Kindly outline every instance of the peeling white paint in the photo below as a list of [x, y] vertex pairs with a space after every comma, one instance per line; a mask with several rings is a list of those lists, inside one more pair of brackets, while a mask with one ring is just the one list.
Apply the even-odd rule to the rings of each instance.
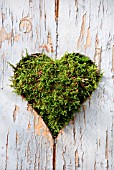
[[77, 113], [73, 121], [61, 131], [57, 139], [56, 150], [56, 170], [106, 170], [114, 170], [114, 72], [114, 55], [113, 32], [113, 10], [114, 2], [111, 0], [88, 0], [87, 2], [84, 0], [67, 0], [63, 1], [57, 0], [53, 1], [39, 0], [23, 0], [17, 1], [1, 0], [0, 3], [1, 10], [0, 15], [0, 92], [0, 145], [0, 170], [53, 170], [53, 141], [46, 127], [39, 116], [30, 108], [27, 111], [27, 102], [15, 94], [9, 86], [10, 82], [9, 79], [13, 72], [8, 63], [16, 64], [21, 59], [21, 55], [27, 49], [29, 53], [43, 52], [47, 53], [50, 57], [55, 58], [55, 57], [60, 58], [66, 51], [73, 52], [73, 51], [82, 53], [88, 56], [95, 61], [99, 69], [103, 70], [104, 76], [97, 90], [93, 94], [89, 100], [84, 103], [79, 113]]

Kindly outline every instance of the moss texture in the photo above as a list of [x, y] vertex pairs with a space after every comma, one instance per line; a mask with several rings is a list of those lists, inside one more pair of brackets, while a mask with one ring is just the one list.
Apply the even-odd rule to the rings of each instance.
[[44, 54], [36, 53], [38, 54], [30, 55], [26, 54], [26, 56], [22, 58], [16, 66], [11, 65], [14, 71], [14, 75], [11, 77], [12, 85], [11, 85], [16, 93], [24, 97], [32, 107], [36, 110], [38, 114], [42, 116], [43, 119], [52, 133], [53, 138], [57, 137], [58, 133], [64, 126], [68, 124], [73, 117], [74, 113], [78, 111], [81, 105], [92, 93], [97, 87], [102, 75], [98, 70], [95, 64], [87, 57], [78, 53], [65, 53], [63, 57], [59, 60], [53, 60]]

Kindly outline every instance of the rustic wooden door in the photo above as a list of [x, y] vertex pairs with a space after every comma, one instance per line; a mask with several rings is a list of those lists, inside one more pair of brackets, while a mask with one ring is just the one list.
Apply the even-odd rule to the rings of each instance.
[[[114, 0], [48, 0], [0, 0], [0, 170], [53, 170], [51, 169], [61, 170], [114, 170], [114, 54], [113, 33], [114, 29], [113, 25], [114, 19]], [[27, 48], [28, 53], [45, 52], [51, 57], [55, 58], [60, 58], [66, 51], [73, 52], [73, 51], [82, 53], [90, 57], [97, 64], [99, 69], [103, 70], [104, 74], [103, 78], [97, 89], [93, 94], [89, 100], [85, 102], [81, 108], [80, 112], [76, 114], [74, 121], [71, 121], [68, 126], [61, 131], [57, 139], [55, 152], [53, 155], [53, 140], [51, 136], [47, 131], [47, 128], [43, 121], [32, 108], [28, 106], [26, 101], [11, 91], [13, 90], [10, 86], [10, 77], [13, 73], [12, 69], [8, 64], [8, 62], [15, 64], [21, 59], [21, 54], [25, 53]]]

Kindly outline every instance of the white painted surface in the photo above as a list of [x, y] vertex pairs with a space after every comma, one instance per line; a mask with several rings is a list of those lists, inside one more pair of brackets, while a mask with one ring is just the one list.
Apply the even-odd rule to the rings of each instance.
[[66, 51], [70, 52], [74, 51], [82, 53], [88, 56], [95, 61], [99, 69], [103, 70], [104, 74], [102, 81], [97, 89], [88, 101], [84, 103], [79, 113], [77, 113], [73, 123], [64, 128], [57, 138], [56, 155], [56, 170], [114, 170], [114, 48], [113, 39], [114, 27], [113, 23], [114, 17], [114, 0], [63, 0], [59, 1], [55, 0], [22, 0], [18, 1], [10, 0], [1, 0], [0, 3], [0, 57], [0, 120], [0, 170], [53, 170], [53, 141], [45, 125], [39, 116], [29, 107], [27, 108], [27, 102], [15, 94], [9, 86], [10, 82], [9, 79], [13, 72], [7, 61], [15, 65], [21, 58], [21, 54], [25, 52], [25, 48], [27, 48], [28, 53], [45, 52], [51, 57], [55, 58], [55, 53], [59, 59]]

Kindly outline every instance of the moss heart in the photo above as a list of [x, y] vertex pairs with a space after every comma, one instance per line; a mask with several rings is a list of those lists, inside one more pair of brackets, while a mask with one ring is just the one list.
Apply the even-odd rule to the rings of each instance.
[[99, 72], [95, 64], [87, 57], [78, 53], [67, 53], [59, 60], [53, 60], [44, 54], [37, 53], [37, 54], [30, 55], [26, 54], [15, 67], [10, 64], [14, 70], [14, 74], [12, 78], [11, 77], [12, 85], [10, 86], [14, 87], [16, 93], [24, 97], [32, 107], [36, 110], [38, 114], [42, 116], [43, 119], [52, 133], [53, 138], [57, 137], [58, 133], [62, 129], [64, 125], [68, 124], [73, 117], [74, 113], [78, 111], [82, 103], [91, 95], [93, 91], [97, 86], [103, 74]]

